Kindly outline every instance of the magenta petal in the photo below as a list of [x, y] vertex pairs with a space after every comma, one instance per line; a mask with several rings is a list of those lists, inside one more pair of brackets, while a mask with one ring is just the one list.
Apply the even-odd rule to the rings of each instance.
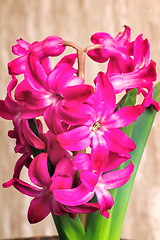
[[101, 179], [98, 184], [102, 184], [101, 183], [105, 185], [105, 188], [110, 189], [112, 189], [120, 187], [126, 183], [129, 179], [131, 175], [134, 170], [134, 165], [130, 162], [128, 166], [127, 167], [123, 169], [117, 170], [103, 174], [101, 178]]
[[97, 183], [99, 178], [99, 174], [91, 172], [92, 171], [89, 171], [85, 170], [80, 173], [80, 178], [83, 184], [88, 188], [90, 192], [94, 191], [95, 186]]
[[13, 46], [12, 45], [12, 50], [13, 54], [20, 56], [23, 56], [27, 54], [28, 52], [29, 47], [30, 49], [31, 44], [30, 44], [24, 40], [22, 39], [18, 39], [17, 42], [17, 44]]
[[45, 122], [50, 131], [52, 131], [54, 134], [58, 134], [63, 132], [62, 123], [61, 125], [61, 120], [57, 115], [57, 106], [53, 104], [51, 104], [45, 111], [43, 115]]
[[119, 128], [124, 127], [132, 123], [132, 122], [137, 120], [137, 119], [142, 113], [145, 109], [142, 105], [138, 105], [136, 106], [130, 106], [124, 107], [115, 112], [111, 115], [104, 119], [103, 126], [104, 126], [109, 129], [110, 128]]
[[74, 170], [72, 162], [71, 160], [66, 158], [63, 158], [57, 163], [54, 175], [57, 175], [55, 176], [59, 175], [66, 176], [64, 175], [69, 176], [73, 176], [75, 173], [75, 168]]
[[47, 76], [43, 69], [37, 56], [34, 51], [33, 51], [29, 53], [28, 58], [28, 62], [26, 70], [26, 73], [27, 79], [29, 83], [35, 90], [40, 91], [38, 90], [42, 90], [46, 87], [47, 77]]
[[20, 110], [20, 104], [14, 100], [13, 99], [11, 93], [13, 89], [14, 89], [17, 84], [18, 80], [14, 77], [13, 78], [9, 84], [7, 88], [7, 95], [5, 99], [6, 100], [0, 100], [0, 116], [5, 119], [12, 120], [13, 120], [15, 116], [19, 114]]
[[23, 57], [19, 57], [15, 59], [8, 63], [9, 74], [12, 75], [18, 75], [24, 73], [26, 68], [26, 63], [27, 57], [25, 56], [21, 56]]
[[136, 148], [136, 146], [132, 139], [129, 138], [122, 130], [118, 129], [110, 129], [106, 131], [105, 132], [105, 136], [104, 136], [107, 143], [109, 149], [113, 152], [119, 153], [122, 154], [126, 154], [132, 151]]
[[132, 157], [131, 156], [130, 154], [120, 154], [114, 153], [110, 151], [109, 154], [105, 167], [103, 168], [103, 172], [107, 172], [112, 170], [118, 167], [119, 165], [128, 160]]
[[49, 175], [47, 162], [48, 154], [46, 153], [41, 153], [33, 159], [30, 165], [29, 170], [29, 176], [32, 182], [38, 186], [40, 186], [39, 187], [50, 186], [51, 182], [51, 180]]
[[79, 213], [85, 214], [89, 213], [94, 212], [100, 209], [100, 205], [96, 203], [87, 203], [83, 204], [79, 206], [75, 206], [69, 207], [71, 206], [66, 206], [67, 209], [74, 212]]
[[75, 86], [70, 86], [66, 87], [62, 90], [62, 94], [66, 102], [65, 105], [68, 106], [72, 106], [77, 105], [82, 103], [86, 100], [87, 100], [90, 95], [94, 92], [93, 87], [90, 85], [77, 85]]
[[112, 196], [106, 188], [106, 186], [102, 184], [101, 186], [99, 183], [98, 183], [95, 189], [95, 191], [97, 198], [98, 202], [100, 205], [100, 211], [101, 215], [104, 215], [107, 219], [109, 216], [108, 210], [111, 209], [114, 203], [114, 200]]
[[[61, 64], [57, 65], [49, 75], [47, 81], [47, 88], [51, 90], [52, 92], [54, 91], [59, 94], [61, 95], [62, 93], [62, 89], [67, 86], [68, 82], [69, 83], [73, 76], [76, 71], [75, 69], [68, 64], [64, 63], [65, 64]], [[79, 79], [78, 77], [78, 81], [79, 83]]]
[[102, 134], [97, 131], [93, 134], [91, 146], [92, 146], [91, 156], [92, 166], [93, 169], [99, 172], [101, 172], [106, 164], [108, 156], [109, 151], [107, 143]]
[[125, 28], [124, 31], [123, 31], [119, 33], [118, 34], [115, 39], [115, 43], [116, 42], [119, 44], [124, 45], [129, 43], [131, 39], [131, 31], [130, 27], [125, 25], [124, 28]]
[[63, 46], [63, 42], [62, 38], [59, 37], [54, 35], [55, 36], [49, 36], [42, 41], [38, 42], [34, 42], [32, 45], [32, 48], [36, 53], [40, 59], [42, 59], [51, 56], [58, 56], [64, 52], [65, 48], [65, 46]]
[[28, 165], [30, 164], [32, 160], [30, 156], [30, 153], [26, 153], [28, 152], [25, 153], [20, 157], [16, 163], [14, 170], [13, 178], [19, 178], [21, 171], [23, 167]]
[[82, 150], [86, 148], [90, 145], [90, 132], [89, 127], [85, 126], [81, 126], [76, 128], [75, 128], [67, 132], [57, 135], [57, 139], [61, 146], [66, 149], [72, 151], [77, 151]]
[[28, 219], [31, 224], [33, 223], [37, 223], [41, 221], [46, 217], [48, 216], [48, 215], [52, 210], [52, 205], [51, 196], [49, 195], [43, 195], [45, 196], [38, 197], [33, 199], [30, 204], [28, 211]]
[[93, 111], [93, 110], [89, 105], [85, 104], [81, 104], [77, 106], [69, 107], [65, 106], [65, 101], [63, 102], [64, 101], [60, 102], [58, 106], [57, 107], [57, 111], [62, 120], [67, 124], [73, 126], [82, 124], [86, 122], [90, 119], [91, 115], [91, 114]]
[[19, 179], [14, 178], [12, 182], [12, 184], [17, 190], [23, 194], [33, 197], [38, 197], [43, 195], [43, 190], [28, 184], [25, 182]]
[[13, 186], [14, 181], [15, 182], [14, 178], [13, 178], [8, 181], [2, 184], [4, 185], [1, 185], [5, 188], [7, 188]]
[[141, 66], [143, 62], [143, 43], [142, 34], [141, 34], [135, 39], [134, 48], [134, 62], [137, 70], [138, 69], [141, 67]]
[[38, 149], [45, 149], [45, 145], [43, 141], [34, 134], [31, 130], [29, 126], [28, 120], [25, 120], [24, 129], [25, 137], [29, 145], [30, 145]]
[[49, 74], [52, 70], [51, 62], [48, 56], [47, 58], [45, 58], [40, 61], [41, 65], [45, 72], [48, 77]]
[[140, 88], [145, 88], [149, 91], [152, 86], [152, 82], [156, 80], [156, 69], [155, 62], [151, 61], [151, 63], [146, 67], [139, 69], [139, 70], [124, 74], [114, 74], [110, 76], [110, 80], [116, 93], [119, 93], [127, 89]]
[[70, 157], [70, 153], [68, 153], [65, 149], [61, 147], [56, 138], [56, 135], [49, 131], [44, 135], [42, 135], [42, 138], [46, 138], [44, 140], [46, 145], [48, 156], [49, 154], [49, 158], [53, 165], [53, 166], [57, 166], [56, 165], [59, 161], [61, 159], [64, 157]]
[[77, 54], [69, 54], [67, 55], [66, 55], [56, 64], [55, 68], [57, 68], [60, 64], [64, 64], [65, 63], [71, 66], [73, 66], [77, 57]]
[[79, 154], [76, 154], [72, 161], [73, 165], [75, 170], [89, 170], [91, 166], [91, 161], [89, 155], [90, 154], [77, 153]]
[[54, 177], [53, 182], [53, 186], [51, 186], [50, 190], [53, 189], [51, 190], [60, 189], [70, 189], [72, 187], [73, 181], [72, 176], [67, 175], [69, 176], [66, 175], [68, 174], [64, 175], [66, 174], [62, 175], [61, 173], [61, 176], [58, 176]]
[[57, 201], [61, 203], [69, 206], [73, 206], [80, 205], [87, 202], [94, 196], [94, 192], [90, 192], [85, 186], [84, 184], [81, 184], [77, 187], [72, 189], [58, 190], [54, 190], [53, 193], [54, 196]]
[[[26, 79], [19, 83], [15, 91], [15, 98], [17, 101], [24, 102], [27, 107], [32, 110], [33, 109], [35, 110], [42, 109], [48, 106], [52, 103], [53, 103], [53, 96], [51, 95], [46, 91], [42, 91], [40, 92], [33, 89], [30, 85]], [[23, 108], [25, 109], [24, 106]]]
[[100, 72], [97, 76], [96, 83], [96, 87], [94, 101], [93, 106], [97, 114], [100, 119], [109, 114], [113, 112], [116, 106], [116, 99], [113, 87], [108, 78], [104, 73]]

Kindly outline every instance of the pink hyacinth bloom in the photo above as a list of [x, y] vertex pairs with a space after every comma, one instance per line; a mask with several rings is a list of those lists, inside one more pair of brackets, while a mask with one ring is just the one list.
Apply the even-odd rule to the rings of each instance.
[[27, 153], [26, 152], [31, 154], [31, 151], [29, 145], [39, 149], [43, 149], [45, 148], [45, 144], [32, 132], [29, 126], [28, 121], [27, 119], [23, 119], [22, 117], [33, 118], [37, 116], [37, 110], [34, 111], [29, 109], [24, 105], [19, 102], [15, 101], [12, 97], [11, 93], [12, 91], [15, 87], [17, 83], [17, 80], [14, 76], [13, 78], [9, 85], [8, 86], [7, 91], [7, 95], [5, 99], [6, 100], [0, 100], [0, 116], [5, 119], [13, 121], [14, 129], [9, 131], [8, 134], [11, 138], [15, 138], [16, 140], [15, 152], [23, 153]]
[[97, 162], [98, 164], [103, 161], [103, 156], [102, 151], [97, 158], [93, 159], [89, 154], [77, 154], [73, 160], [73, 164], [76, 170], [81, 170], [80, 177], [81, 183], [76, 188], [60, 190], [56, 188], [53, 192], [55, 199], [63, 204], [74, 206], [78, 205], [83, 204], [88, 201], [96, 194], [98, 202], [100, 205], [100, 210], [101, 214], [107, 218], [109, 217], [108, 209], [111, 209], [114, 203], [114, 200], [108, 190], [109, 189], [117, 188], [125, 184], [129, 179], [134, 169], [132, 162], [126, 168], [119, 170], [112, 171], [116, 167], [124, 161], [128, 159], [122, 157], [115, 159], [113, 155], [106, 159], [105, 169], [105, 173], [102, 175], [103, 171], [96, 171], [99, 167], [95, 167]]
[[76, 76], [76, 70], [72, 66], [74, 63], [77, 56], [73, 54], [66, 56], [60, 61], [50, 73], [48, 76], [41, 65], [39, 60], [34, 52], [31, 52], [28, 56], [28, 66], [26, 72], [26, 77], [17, 87], [15, 92], [15, 96], [17, 100], [23, 102], [26, 106], [32, 110], [40, 111], [40, 113], [43, 111], [44, 118], [48, 127], [52, 132], [53, 128], [53, 121], [51, 121], [55, 115], [55, 119], [56, 118], [60, 128], [61, 123], [60, 119], [64, 120], [68, 125], [71, 122], [76, 124], [81, 123], [88, 120], [90, 116], [87, 112], [85, 105], [83, 104], [93, 92], [93, 87], [89, 85], [83, 84], [83, 79]]
[[99, 62], [106, 62], [109, 58], [112, 63], [112, 65], [116, 71], [121, 72], [129, 72], [133, 70], [134, 68], [134, 63], [130, 55], [132, 52], [133, 47], [133, 43], [130, 42], [130, 35], [131, 29], [127, 26], [125, 26], [125, 30], [117, 35], [115, 39], [114, 39], [108, 34], [104, 32], [95, 33], [95, 34], [91, 36], [91, 39], [92, 43], [97, 44], [101, 44], [101, 49], [97, 49], [89, 51], [87, 52], [88, 56], [92, 58], [94, 61]]
[[[112, 84], [116, 94], [125, 91], [123, 90], [128, 90], [136, 88], [139, 90], [138, 93], [142, 93], [145, 97], [143, 104], [145, 108], [146, 107], [150, 106], [153, 101], [152, 97], [153, 87], [153, 82], [156, 81], [157, 76], [156, 71], [156, 65], [154, 61], [151, 61], [146, 67], [144, 66], [143, 68], [133, 71], [129, 73], [119, 74], [118, 73], [116, 74], [109, 75], [109, 78]], [[145, 94], [143, 94], [145, 88], [149, 92]]]
[[20, 56], [12, 61], [8, 64], [9, 72], [9, 74], [18, 75], [24, 73], [25, 73], [26, 69], [27, 56], [29, 52], [34, 51], [39, 59], [42, 63], [46, 61], [45, 59], [50, 56], [58, 56], [64, 52], [65, 48], [63, 45], [63, 41], [60, 37], [56, 36], [50, 36], [48, 37], [42, 41], [38, 42], [33, 42], [35, 43], [30, 44], [22, 39], [17, 40], [17, 45], [13, 46], [12, 49], [13, 53], [16, 55]]
[[0, 116], [5, 119], [10, 120], [12, 120], [18, 117], [18, 118], [29, 119], [36, 117], [40, 115], [44, 112], [44, 109], [35, 109], [33, 110], [27, 107], [26, 105], [19, 101], [15, 101], [12, 96], [12, 92], [16, 86], [18, 82], [14, 75], [13, 78], [9, 84], [7, 88], [7, 95], [5, 99], [6, 100], [0, 100]]
[[43, 220], [52, 210], [55, 215], [63, 215], [67, 213], [72, 217], [75, 218], [78, 212], [84, 213], [84, 212], [88, 213], [99, 210], [99, 204], [84, 204], [81, 206], [69, 207], [65, 207], [60, 203], [56, 201], [52, 193], [54, 189], [61, 189], [70, 188], [72, 185], [72, 179], [75, 172], [69, 159], [63, 159], [57, 164], [54, 175], [50, 177], [48, 172], [47, 159], [48, 155], [46, 153], [42, 153], [34, 158], [29, 167], [29, 176], [32, 183], [36, 185], [36, 186], [31, 185], [17, 178], [13, 178], [8, 182], [3, 184], [3, 187], [7, 188], [13, 185], [17, 190], [24, 194], [29, 196], [34, 197], [30, 204], [28, 211], [28, 219], [30, 223], [36, 223]]
[[91, 119], [87, 122], [82, 125], [76, 127], [71, 130], [58, 135], [57, 134], [57, 138], [62, 147], [71, 151], [76, 151], [84, 149], [91, 145], [93, 149], [93, 154], [97, 155], [99, 151], [107, 155], [109, 150], [113, 152], [125, 154], [134, 150], [136, 146], [132, 140], [123, 132], [118, 128], [124, 127], [130, 124], [137, 119], [140, 114], [144, 111], [144, 107], [140, 105], [124, 107], [119, 110], [115, 112], [116, 104], [116, 99], [113, 87], [106, 75], [104, 73], [100, 72], [97, 77], [96, 82], [96, 87], [94, 95], [93, 95], [91, 111]]

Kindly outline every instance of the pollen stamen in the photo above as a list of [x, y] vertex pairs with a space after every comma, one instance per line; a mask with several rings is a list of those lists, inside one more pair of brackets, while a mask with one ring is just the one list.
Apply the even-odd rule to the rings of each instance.
[[92, 131], [96, 131], [101, 127], [102, 127], [100, 123], [99, 122], [95, 122], [92, 128]]

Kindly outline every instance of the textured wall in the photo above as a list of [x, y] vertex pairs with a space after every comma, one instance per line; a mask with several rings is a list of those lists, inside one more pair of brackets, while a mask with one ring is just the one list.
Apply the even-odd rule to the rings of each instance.
[[[15, 40], [20, 37], [30, 42], [43, 39], [49, 35], [57, 35], [66, 40], [71, 40], [84, 47], [90, 44], [89, 41], [90, 35], [99, 31], [104, 31], [109, 33], [114, 36], [120, 31], [124, 24], [129, 25], [132, 29], [132, 35], [133, 39], [142, 32], [149, 40], [151, 44], [151, 53], [152, 57], [157, 63], [158, 74], [160, 70], [160, 63], [159, 59], [160, 55], [160, 29], [159, 25], [160, 19], [160, 5], [159, 0], [57, 0], [0, 0], [0, 99], [4, 98], [6, 94], [6, 87], [11, 78], [7, 75], [7, 63], [14, 57], [11, 53], [11, 46], [15, 44]], [[126, 217], [123, 230], [123, 237], [130, 238], [137, 240], [158, 240], [160, 235], [160, 151], [160, 113], [156, 119], [139, 169]], [[0, 188], [0, 238], [21, 237], [38, 235], [48, 235], [55, 234], [55, 227], [53, 227], [51, 216], [36, 225], [30, 225], [27, 221], [26, 216], [30, 198], [22, 195], [12, 188], [7, 190]], [[18, 157], [13, 153], [14, 141], [8, 140], [7, 136], [7, 132], [11, 126], [9, 122], [0, 119], [0, 186], [5, 181], [11, 178], [15, 161]], [[100, 68], [93, 66], [90, 60], [88, 63], [88, 81], [94, 77]]]

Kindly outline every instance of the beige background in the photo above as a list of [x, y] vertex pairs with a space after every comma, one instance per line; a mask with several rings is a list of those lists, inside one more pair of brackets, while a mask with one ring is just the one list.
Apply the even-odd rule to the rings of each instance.
[[[49, 35], [57, 35], [66, 40], [71, 40], [84, 47], [90, 44], [89, 39], [92, 34], [99, 31], [104, 31], [114, 36], [121, 30], [124, 24], [129, 25], [132, 29], [132, 40], [141, 32], [148, 38], [151, 44], [151, 56], [157, 63], [157, 69], [159, 74], [160, 68], [160, 0], [74, 0], [0, 0], [0, 99], [4, 99], [6, 95], [6, 87], [10, 80], [10, 78], [7, 73], [7, 63], [14, 57], [11, 53], [11, 46], [15, 44], [16, 39], [20, 37], [30, 42], [43, 39]], [[156, 119], [150, 136], [136, 180], [126, 217], [123, 230], [123, 237], [138, 240], [158, 240], [160, 235], [160, 143], [159, 139], [160, 135], [160, 113]], [[16, 237], [47, 235], [53, 235], [56, 231], [50, 216], [42, 222], [36, 225], [30, 225], [27, 221], [26, 216], [30, 198], [22, 195], [13, 188], [7, 190], [0, 187], [0, 239]], [[0, 185], [12, 177], [13, 167], [18, 156], [13, 153], [14, 141], [8, 139], [7, 132], [11, 126], [10, 122], [0, 119]], [[93, 79], [100, 67], [88, 60], [88, 81]]]

